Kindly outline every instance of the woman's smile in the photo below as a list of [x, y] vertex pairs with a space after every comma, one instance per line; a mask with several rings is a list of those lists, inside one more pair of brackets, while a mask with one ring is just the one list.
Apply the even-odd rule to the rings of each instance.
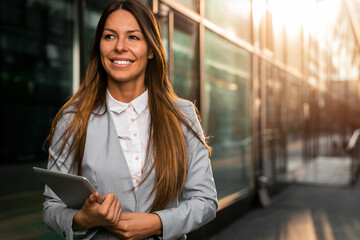
[[112, 59], [114, 60], [110, 60], [113, 64], [114, 62], [114, 66], [117, 67], [126, 68], [124, 67], [128, 67], [135, 61], [124, 59]]

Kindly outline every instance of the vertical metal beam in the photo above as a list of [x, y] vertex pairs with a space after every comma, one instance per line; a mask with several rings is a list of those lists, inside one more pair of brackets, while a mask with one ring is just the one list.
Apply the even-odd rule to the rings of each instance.
[[81, 78], [84, 74], [85, 70], [84, 47], [85, 49], [84, 33], [85, 35], [84, 18], [84, 13], [86, 6], [86, 0], [79, 0], [78, 15], [79, 27], [78, 32], [79, 30], [79, 48], [80, 62], [79, 60], [80, 68], [80, 84], [82, 80]]
[[[205, 110], [207, 106], [206, 107], [205, 90], [205, 58], [205, 29], [204, 25], [202, 21], [200, 21], [199, 26], [199, 81], [200, 91], [199, 95], [200, 101], [199, 110], [201, 114], [201, 118], [205, 120]], [[199, 12], [202, 20], [205, 15], [205, 0], [199, 0]], [[207, 121], [203, 121], [204, 124]]]
[[152, 10], [155, 15], [158, 14], [159, 10], [159, 1], [157, 0], [152, 0]]
[[80, 1], [81, 2], [83, 0], [76, 0], [72, 3], [74, 4], [73, 11], [73, 17], [74, 21], [73, 28], [73, 51], [72, 62], [73, 60], [72, 67], [72, 93], [74, 94], [77, 90], [80, 84], [80, 29], [79, 12], [81, 5]]
[[261, 133], [261, 102], [265, 100], [261, 100], [261, 85], [259, 60], [260, 58], [254, 54], [252, 54], [251, 65], [252, 74], [251, 93], [251, 97], [253, 104], [252, 103], [251, 119], [252, 137], [253, 141], [252, 142], [252, 155], [253, 157], [252, 162], [253, 162], [252, 166], [251, 183], [251, 188], [256, 187], [256, 177], [261, 175], [262, 164], [261, 159], [262, 154], [261, 149], [261, 138], [262, 140]]

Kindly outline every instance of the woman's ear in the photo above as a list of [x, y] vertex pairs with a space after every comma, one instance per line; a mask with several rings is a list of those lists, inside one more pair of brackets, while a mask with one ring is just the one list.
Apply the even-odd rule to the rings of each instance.
[[148, 60], [153, 59], [154, 55], [153, 51], [151, 50], [149, 50], [148, 54], [148, 58], [147, 56]]

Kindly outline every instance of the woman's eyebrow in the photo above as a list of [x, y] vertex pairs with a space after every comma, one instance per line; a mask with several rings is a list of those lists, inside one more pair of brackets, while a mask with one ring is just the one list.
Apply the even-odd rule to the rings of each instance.
[[108, 28], [104, 28], [104, 32], [106, 30], [111, 32], [116, 33], [116, 31], [112, 29]]
[[[142, 31], [140, 30], [135, 29], [133, 30], [128, 30], [127, 33], [132, 33], [137, 32], [142, 33]], [[116, 31], [110, 28], [104, 28], [104, 32], [106, 30], [114, 33], [118, 33]]]
[[137, 32], [142, 33], [142, 31], [140, 30], [130, 30], [126, 32], [130, 33]]

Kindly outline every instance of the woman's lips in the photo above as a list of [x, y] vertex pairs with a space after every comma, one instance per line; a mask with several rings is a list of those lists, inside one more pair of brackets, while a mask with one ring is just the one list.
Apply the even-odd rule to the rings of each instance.
[[125, 60], [113, 60], [114, 63], [122, 65], [129, 64], [131, 63], [131, 61]]
[[130, 60], [124, 60], [114, 59], [110, 61], [112, 62], [114, 66], [119, 67], [125, 67], [129, 66], [134, 62]]

